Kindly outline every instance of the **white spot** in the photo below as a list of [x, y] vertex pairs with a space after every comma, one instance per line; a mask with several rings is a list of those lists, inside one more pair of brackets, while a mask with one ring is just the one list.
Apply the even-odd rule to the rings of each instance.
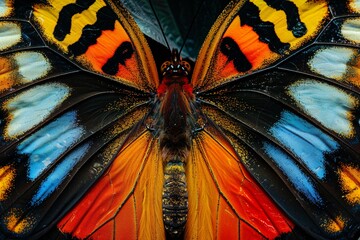
[[59, 84], [53, 83], [51, 84], [41, 85], [30, 89], [10, 99], [4, 104], [4, 108], [9, 112], [9, 118], [6, 127], [6, 135], [10, 138], [16, 137], [36, 126], [48, 117], [70, 94], [70, 88], [63, 84]]
[[0, 0], [0, 17], [7, 17], [12, 11], [12, 1], [6, 0]]
[[21, 41], [21, 29], [19, 25], [15, 23], [11, 22], [0, 22], [0, 50], [3, 51], [15, 45]]
[[[68, 149], [76, 143], [80, 139], [84, 132], [83, 127], [77, 125], [77, 115], [75, 111], [73, 111], [65, 114], [45, 126], [25, 139], [22, 143], [18, 145], [18, 149], [19, 153], [29, 155], [29, 162], [28, 175], [29, 179], [34, 180], [42, 174], [44, 170], [48, 168], [52, 164]], [[60, 142], [61, 147], [58, 147]]]
[[26, 83], [34, 80], [38, 79], [47, 75], [51, 68], [51, 66], [47, 58], [42, 54], [38, 52], [22, 52], [15, 54], [13, 58], [16, 62], [18, 66], [18, 71], [19, 73], [22, 77], [22, 82]]
[[332, 130], [341, 135], [349, 138], [353, 137], [354, 129], [352, 122], [354, 109], [358, 106], [358, 101], [353, 97], [342, 90], [330, 85], [312, 80], [303, 80], [292, 84], [289, 88], [289, 94], [307, 114], [318, 121], [327, 128]]
[[322, 200], [320, 195], [314, 183], [310, 177], [295, 163], [293, 159], [277, 148], [267, 143], [264, 143], [264, 149], [267, 154], [273, 159], [276, 164], [287, 177], [296, 189], [298, 191], [305, 195], [307, 199], [309, 199], [312, 203], [316, 203], [321, 204]]
[[318, 178], [323, 179], [326, 173], [326, 167], [325, 154], [336, 150], [339, 146], [333, 139], [320, 130], [320, 129], [294, 114], [284, 110], [281, 114], [281, 118], [268, 131], [288, 149], [301, 159], [301, 160]]
[[326, 77], [335, 79], [340, 80], [346, 73], [347, 68], [347, 64], [355, 54], [355, 51], [351, 49], [343, 47], [331, 47], [319, 50], [318, 50], [313, 57], [308, 63], [310, 68], [315, 72]]
[[[56, 166], [54, 170], [47, 176], [45, 180], [43, 180], [35, 195], [33, 197], [31, 203], [32, 205], [36, 205], [40, 204], [56, 190], [63, 181], [64, 181], [68, 174], [82, 158], [90, 148], [90, 144], [85, 144], [71, 153]], [[38, 166], [33, 166], [36, 167]]]
[[360, 0], [350, 0], [350, 7], [351, 7], [353, 11], [358, 12], [360, 12]]
[[349, 19], [345, 21], [344, 22], [341, 28], [341, 32], [344, 38], [348, 40], [352, 41], [356, 43], [360, 43], [360, 19]]

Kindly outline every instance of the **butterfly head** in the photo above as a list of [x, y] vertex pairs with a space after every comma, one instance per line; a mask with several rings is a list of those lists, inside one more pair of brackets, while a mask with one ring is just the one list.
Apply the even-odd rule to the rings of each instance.
[[180, 55], [177, 49], [173, 49], [172, 53], [171, 60], [163, 63], [161, 67], [162, 78], [161, 83], [157, 90], [159, 96], [163, 96], [166, 91], [172, 86], [173, 87], [176, 85], [181, 87], [186, 93], [187, 91], [188, 96], [193, 97], [193, 90], [191, 85], [189, 82], [189, 73], [191, 69], [190, 63], [181, 59]]
[[171, 59], [170, 61], [166, 61], [162, 64], [161, 68], [161, 72], [163, 76], [188, 76], [191, 69], [191, 68], [190, 64], [186, 61], [182, 60], [177, 49], [173, 49], [172, 52]]

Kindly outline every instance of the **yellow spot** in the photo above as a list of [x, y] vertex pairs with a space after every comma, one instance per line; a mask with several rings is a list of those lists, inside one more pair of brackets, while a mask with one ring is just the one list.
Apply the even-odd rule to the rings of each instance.
[[349, 7], [350, 7], [352, 11], [359, 13], [360, 13], [360, 2], [356, 0], [350, 0], [349, 3]]
[[4, 58], [0, 58], [0, 92], [1, 92], [10, 88], [14, 85], [14, 79], [15, 77], [12, 71], [12, 68], [11, 63], [8, 59]]
[[99, 9], [105, 6], [105, 3], [102, 1], [97, 1], [87, 9], [77, 14], [72, 17], [70, 33], [66, 35], [64, 41], [59, 41], [54, 37], [53, 32], [58, 21], [60, 11], [67, 5], [71, 4], [76, 2], [76, 0], [68, 1], [50, 1], [51, 6], [40, 4], [35, 5], [34, 19], [40, 26], [44, 35], [46, 36], [48, 40], [58, 45], [61, 50], [68, 53], [67, 47], [72, 44], [78, 41], [82, 33], [82, 29], [87, 25], [91, 25], [95, 23], [97, 19], [96, 14]]
[[347, 165], [343, 165], [338, 172], [339, 173], [339, 177], [343, 191], [346, 193], [345, 196], [346, 200], [352, 205], [355, 205], [360, 203], [360, 170], [351, 166]]
[[335, 233], [339, 232], [343, 230], [345, 226], [345, 220], [340, 216], [338, 216], [334, 219], [332, 219], [327, 222], [325, 226], [325, 227], [328, 232]]
[[328, 15], [328, 10], [326, 1], [308, 1], [306, 0], [292, 1], [297, 7], [299, 11], [300, 20], [306, 25], [307, 31], [305, 35], [299, 38], [294, 37], [291, 31], [287, 29], [287, 24], [286, 15], [284, 11], [275, 9], [270, 7], [266, 4], [264, 0], [253, 0], [252, 2], [258, 6], [260, 10], [260, 17], [264, 22], [268, 21], [274, 24], [276, 34], [283, 43], [290, 43], [291, 46], [290, 49], [296, 48], [303, 43], [305, 39], [312, 36], [319, 31], [318, 27], [323, 25], [321, 23]]
[[185, 170], [183, 165], [166, 165], [165, 170], [166, 171], [171, 171], [184, 172]]
[[360, 20], [357, 18], [353, 18], [355, 19], [348, 19], [345, 21], [344, 22], [341, 28], [341, 32], [345, 39], [351, 41], [356, 44], [360, 43], [360, 34], [358, 29], [360, 28]]
[[14, 46], [20, 42], [22, 38], [21, 35], [21, 28], [20, 24], [15, 23], [11, 22], [0, 22], [0, 51], [4, 51], [13, 46]]
[[21, 213], [20, 211], [16, 209], [12, 209], [12, 211], [10, 211], [9, 215], [4, 218], [5, 222], [4, 220], [6, 226], [8, 230], [17, 234], [23, 234], [25, 233], [33, 227], [35, 222], [33, 218], [29, 216], [23, 218]]
[[15, 169], [11, 166], [8, 165], [0, 168], [0, 201], [4, 201], [6, 199], [10, 189], [12, 188], [15, 176]]
[[68, 45], [70, 45], [78, 41], [81, 36], [82, 32], [82, 29], [87, 25], [91, 25], [95, 23], [97, 21], [96, 14], [100, 9], [106, 5], [103, 1], [94, 1], [96, 2], [92, 5], [86, 10], [80, 13], [76, 14], [72, 17], [72, 26], [69, 35], [67, 35], [63, 42], [63, 44]]
[[7, 0], [0, 2], [0, 17], [9, 17], [13, 12], [13, 0]]
[[359, 52], [356, 52], [354, 55], [353, 59], [348, 63], [348, 67], [347, 70], [348, 74], [342, 79], [345, 81], [347, 81], [353, 84], [358, 87], [360, 87], [360, 61]]

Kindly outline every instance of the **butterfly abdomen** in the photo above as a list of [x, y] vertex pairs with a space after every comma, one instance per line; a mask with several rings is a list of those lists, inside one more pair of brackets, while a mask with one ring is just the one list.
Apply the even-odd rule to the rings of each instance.
[[188, 200], [186, 179], [184, 166], [185, 164], [182, 159], [178, 158], [174, 158], [168, 162], [165, 166], [164, 171], [164, 182], [162, 198], [163, 210], [163, 215], [164, 225], [167, 233], [172, 239], [176, 238], [181, 237], [184, 231], [187, 219], [188, 205]]

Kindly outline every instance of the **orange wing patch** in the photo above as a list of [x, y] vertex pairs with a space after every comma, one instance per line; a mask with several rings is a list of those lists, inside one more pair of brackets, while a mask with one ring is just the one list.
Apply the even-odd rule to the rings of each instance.
[[216, 228], [216, 217], [217, 205], [220, 197], [211, 175], [203, 159], [202, 153], [199, 150], [199, 146], [197, 142], [193, 141], [191, 153], [186, 165], [186, 171], [188, 194], [188, 213], [186, 227], [185, 239], [215, 239], [216, 234], [214, 231]]
[[349, 203], [354, 206], [360, 203], [360, 169], [353, 167], [349, 165], [343, 165], [338, 171], [339, 177], [343, 190], [346, 194], [344, 196]]
[[[97, 39], [97, 43], [90, 46], [84, 54], [77, 58], [81, 62], [85, 65], [90, 65], [95, 71], [100, 72], [104, 72], [103, 68], [107, 63], [116, 53], [118, 48], [124, 43], [130, 43], [130, 39], [118, 21], [116, 21], [114, 30], [107, 30], [102, 32], [101, 36]], [[139, 80], [141, 80], [137, 74], [139, 68], [136, 55], [128, 59], [124, 59], [124, 63], [117, 63], [114, 67], [113, 75], [121, 78], [132, 83], [140, 84]], [[131, 51], [129, 47], [129, 49], [123, 48], [123, 54], [126, 54], [126, 51]]]
[[127, 146], [123, 148], [106, 173], [101, 177], [97, 183], [67, 215], [58, 223], [58, 227], [62, 232], [69, 233], [78, 238], [82, 239], [90, 236], [96, 239], [96, 235], [103, 238], [110, 239], [114, 236], [128, 236], [128, 239], [146, 239], [151, 236], [155, 236], [160, 239], [165, 237], [162, 222], [161, 196], [162, 186], [162, 163], [158, 154], [158, 149], [150, 133], [146, 132]]
[[[217, 239], [226, 239], [230, 240], [232, 239], [236, 240], [241, 239], [243, 238], [239, 237], [239, 233], [241, 234], [242, 230], [240, 228], [240, 224], [243, 225], [236, 214], [235, 214], [233, 210], [229, 205], [224, 199], [225, 198], [221, 198], [218, 204], [218, 208], [217, 213], [218, 214], [217, 221]], [[249, 233], [254, 231], [244, 231], [248, 233], [247, 238], [252, 239], [263, 238], [258, 234], [256, 233], [255, 235], [249, 236]]]
[[16, 170], [10, 165], [6, 165], [8, 166], [1, 167], [0, 170], [0, 201], [4, 201], [7, 197], [9, 191], [13, 188], [13, 184], [15, 179], [16, 174]]
[[32, 19], [49, 45], [55, 46], [58, 50], [61, 53], [84, 69], [92, 71], [116, 80], [128, 85], [147, 92], [155, 90], [159, 83], [157, 71], [152, 54], [143, 35], [138, 28], [128, 12], [122, 7], [110, 2], [106, 2], [102, 0], [90, 1], [80, 5], [70, 0], [63, 1], [57, 0], [49, 0], [47, 4], [36, 4], [34, 7], [34, 13]]
[[[284, 233], [291, 232], [293, 228], [291, 221], [281, 212], [239, 162], [233, 149], [226, 141], [216, 142], [209, 134], [205, 132], [199, 136], [198, 140], [194, 145], [193, 153], [188, 166], [189, 210], [187, 229], [187, 236], [195, 236], [199, 235], [200, 239], [204, 235], [204, 239], [208, 239], [216, 236], [220, 239], [239, 239], [240, 235], [248, 237], [252, 235], [253, 239], [274, 238]], [[201, 225], [199, 225], [196, 218], [195, 213], [201, 215]], [[201, 195], [197, 190], [201, 187]]]
[[24, 211], [20, 209], [14, 208], [10, 210], [4, 218], [4, 222], [6, 227], [10, 232], [18, 234], [25, 234], [31, 230], [32, 228], [36, 223], [35, 217], [29, 216], [24, 217]]
[[360, 87], [360, 56], [358, 51], [357, 54], [354, 54], [352, 59], [349, 61], [351, 61], [349, 65], [348, 63], [347, 73], [348, 72], [341, 80], [350, 82], [352, 84], [358, 87]]
[[233, 80], [251, 72], [265, 68], [293, 52], [316, 37], [324, 21], [328, 20], [329, 12], [326, 1], [287, 1], [283, 5], [278, 2], [266, 2], [262, 0], [246, 1], [238, 1], [228, 6], [220, 16], [209, 33], [199, 54], [197, 63], [194, 69], [192, 82], [194, 86], [202, 91], [210, 89], [219, 85]]
[[340, 216], [338, 216], [326, 222], [324, 225], [325, 228], [328, 232], [335, 233], [343, 231], [346, 224], [346, 220], [345, 220]]
[[12, 71], [12, 69], [11, 62], [3, 58], [0, 58], [0, 92], [2, 92], [9, 89], [14, 85], [13, 76], [14, 75]]
[[[260, 41], [258, 35], [253, 30], [250, 26], [245, 25], [240, 27], [240, 18], [236, 17], [229, 27], [225, 34], [224, 33], [223, 39], [238, 35], [244, 37], [234, 39], [239, 48], [244, 54], [247, 57], [250, 64], [253, 68], [259, 68], [262, 64], [264, 59], [269, 59], [271, 56], [271, 51], [268, 46], [268, 45]], [[219, 79], [230, 78], [237, 76], [239, 72], [234, 64], [234, 61], [229, 60], [229, 58], [223, 54], [219, 54], [214, 65], [219, 68], [214, 70], [218, 73]]]

